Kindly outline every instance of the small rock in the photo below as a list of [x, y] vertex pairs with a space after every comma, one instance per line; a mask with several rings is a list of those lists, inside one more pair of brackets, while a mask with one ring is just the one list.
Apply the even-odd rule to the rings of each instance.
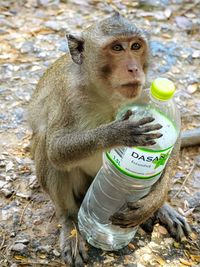
[[11, 239], [12, 238], [16, 236], [16, 232], [11, 232], [10, 235]]
[[25, 54], [26, 53], [30, 53], [34, 51], [34, 46], [33, 42], [27, 41], [23, 43], [20, 50], [21, 52], [21, 53]]
[[44, 24], [46, 27], [51, 29], [55, 31], [59, 31], [61, 28], [58, 22], [56, 21], [48, 21], [45, 23]]
[[31, 196], [31, 192], [24, 193], [18, 192], [17, 191], [16, 195], [22, 198], [24, 198], [28, 200], [29, 200]]
[[7, 183], [7, 181], [4, 181], [0, 180], [0, 189], [4, 187]]
[[200, 192], [198, 192], [192, 196], [187, 198], [188, 204], [189, 202], [189, 207], [191, 208], [195, 208], [199, 206], [200, 206]]
[[192, 55], [192, 58], [199, 58], [200, 60], [200, 50], [195, 50]]
[[7, 198], [11, 197], [12, 193], [13, 195], [14, 190], [13, 189], [3, 188], [1, 189], [1, 193], [3, 193], [3, 195]]
[[53, 253], [56, 257], [59, 257], [60, 255], [60, 253], [55, 249], [54, 248]]
[[179, 28], [186, 30], [187, 30], [191, 29], [192, 25], [192, 22], [187, 18], [183, 16], [178, 16], [174, 19], [176, 20], [176, 24], [177, 24]]
[[7, 172], [13, 169], [14, 165], [13, 162], [10, 161], [7, 165], [6, 163], [6, 172]]
[[14, 120], [18, 122], [18, 123], [22, 122], [24, 115], [24, 109], [20, 107], [18, 108], [16, 108], [13, 113]]
[[54, 5], [58, 6], [60, 2], [60, 0], [37, 0], [37, 4], [39, 5], [46, 6], [50, 5]]
[[37, 252], [44, 253], [50, 253], [50, 252], [52, 249], [52, 247], [48, 245], [44, 246], [40, 246], [37, 248]]
[[28, 239], [19, 239], [15, 241], [16, 245], [18, 243], [21, 243], [26, 245], [31, 241]]
[[16, 263], [15, 263], [10, 266], [11, 267], [18, 267]]
[[23, 253], [25, 250], [27, 246], [21, 243], [18, 243], [14, 245], [11, 247], [11, 250], [16, 252]]
[[62, 40], [59, 45], [58, 49], [60, 50], [58, 51], [67, 52], [69, 51], [68, 45], [66, 40]]
[[196, 83], [194, 84], [190, 84], [187, 89], [188, 93], [192, 94], [197, 91], [198, 87], [198, 84]]
[[200, 182], [199, 184], [200, 178], [200, 171], [196, 170], [194, 173], [193, 177], [192, 184], [194, 187], [195, 188], [200, 189]]
[[200, 156], [197, 156], [195, 160], [196, 166], [199, 167], [200, 167]]

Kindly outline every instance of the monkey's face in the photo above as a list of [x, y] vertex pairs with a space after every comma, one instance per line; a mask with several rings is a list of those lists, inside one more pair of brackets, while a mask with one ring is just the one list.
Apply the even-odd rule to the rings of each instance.
[[141, 37], [126, 37], [116, 38], [102, 47], [101, 52], [101, 56], [103, 60], [100, 60], [101, 64], [102, 64], [99, 69], [99, 74], [100, 78], [104, 84], [104, 90], [106, 90], [112, 95], [118, 95], [125, 98], [132, 99], [136, 98], [140, 93], [141, 89], [144, 84], [145, 80], [145, 74], [147, 66], [147, 47], [146, 43]]
[[148, 55], [149, 51], [148, 46], [148, 37], [146, 32], [133, 24], [123, 17], [116, 13], [115, 15], [99, 22], [91, 26], [82, 33], [82, 37], [78, 39], [71, 35], [68, 36], [68, 42], [70, 51], [73, 61], [77, 64], [81, 65], [80, 69], [83, 70], [84, 77], [94, 90], [98, 90], [98, 93], [103, 95], [107, 98], [115, 99], [117, 102], [132, 101], [139, 96], [142, 86], [144, 85], [146, 72], [148, 63]]

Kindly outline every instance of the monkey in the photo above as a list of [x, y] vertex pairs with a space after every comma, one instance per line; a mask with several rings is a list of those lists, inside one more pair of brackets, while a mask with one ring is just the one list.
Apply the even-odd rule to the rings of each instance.
[[[77, 220], [77, 214], [82, 201], [89, 187], [102, 164], [102, 152], [112, 148], [123, 146], [149, 146], [155, 144], [157, 138], [161, 137], [159, 130], [162, 126], [158, 124], [148, 124], [154, 120], [152, 117], [143, 118], [138, 121], [129, 121], [130, 112], [120, 119], [116, 120], [116, 115], [119, 109], [129, 103], [133, 103], [139, 96], [145, 83], [150, 53], [148, 33], [141, 29], [119, 14], [115, 14], [88, 27], [79, 35], [67, 34], [69, 52], [59, 58], [49, 67], [41, 78], [31, 98], [28, 110], [28, 119], [32, 132], [31, 149], [36, 168], [36, 175], [43, 189], [48, 193], [54, 204], [59, 223], [62, 225], [60, 236], [60, 244], [63, 260], [70, 266], [81, 267], [88, 258], [85, 247], [85, 243], [78, 231]], [[170, 182], [177, 160], [180, 144], [179, 139], [175, 146], [171, 157], [161, 178], [152, 188], [151, 192], [145, 197], [134, 203], [126, 203], [126, 207], [111, 216], [112, 223], [121, 227], [130, 227], [144, 223], [143, 228], [151, 229], [151, 224], [146, 220], [157, 221], [166, 226], [171, 234], [179, 238], [189, 233], [190, 229], [186, 221], [171, 207], [165, 201], [170, 186]], [[77, 229], [75, 238], [71, 233], [74, 228]]]

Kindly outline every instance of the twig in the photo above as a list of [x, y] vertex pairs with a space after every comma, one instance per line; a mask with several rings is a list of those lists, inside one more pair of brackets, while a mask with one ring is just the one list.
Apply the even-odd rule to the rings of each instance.
[[76, 237], [75, 235], [76, 238], [75, 247], [73, 255], [75, 259], [77, 253], [78, 243], [78, 233], [77, 228], [75, 223], [73, 222], [74, 227], [76, 231]]
[[182, 184], [180, 189], [179, 190], [173, 197], [174, 198], [178, 196], [182, 190], [188, 179], [193, 171], [196, 164], [197, 163], [193, 163], [193, 164], [189, 172], [186, 176]]
[[3, 239], [1, 245], [0, 246], [0, 250], [3, 250], [1, 249], [5, 246], [4, 245], [6, 238], [6, 234], [4, 233], [3, 235]]
[[55, 211], [54, 211], [50, 218], [48, 223], [51, 223], [53, 218], [54, 218], [55, 214], [56, 214]]
[[25, 262], [21, 262], [17, 261], [17, 263], [19, 263], [21, 265], [31, 265], [31, 266], [35, 265], [38, 266], [36, 265], [40, 266], [44, 265], [47, 266], [58, 267], [58, 264], [60, 264], [60, 266], [64, 266], [66, 267], [66, 265], [64, 263], [56, 261], [54, 261], [51, 263], [37, 262], [33, 262], [29, 261]]
[[184, 15], [189, 11], [194, 8], [199, 4], [200, 4], [200, 1], [198, 0], [197, 1], [197, 2], [190, 4], [192, 5], [181, 12], [180, 11], [179, 16], [183, 16]]
[[19, 224], [21, 225], [22, 223], [23, 217], [26, 209], [32, 200], [33, 199], [29, 200], [25, 207], [24, 208], [21, 215]]

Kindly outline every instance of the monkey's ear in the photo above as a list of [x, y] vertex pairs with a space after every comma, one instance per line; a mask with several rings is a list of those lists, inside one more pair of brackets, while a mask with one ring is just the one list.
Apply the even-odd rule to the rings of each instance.
[[84, 43], [84, 40], [81, 38], [70, 34], [66, 34], [66, 38], [67, 36], [69, 50], [73, 61], [77, 64], [82, 64], [83, 60]]

